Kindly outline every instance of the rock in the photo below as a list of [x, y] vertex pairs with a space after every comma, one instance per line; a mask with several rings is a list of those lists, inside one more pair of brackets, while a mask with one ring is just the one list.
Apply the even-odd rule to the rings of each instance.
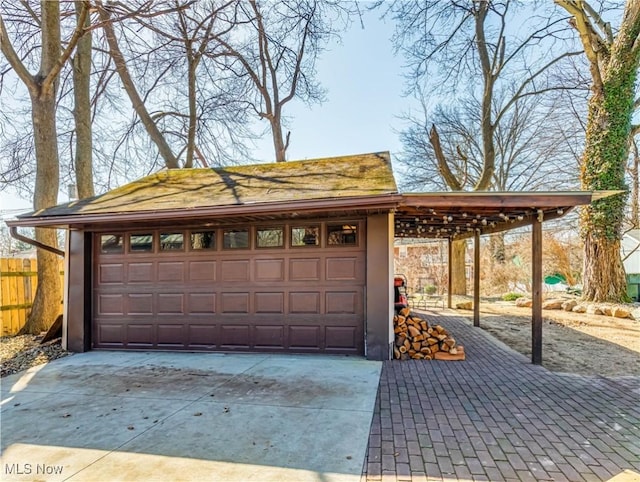
[[602, 308], [596, 305], [589, 305], [586, 310], [586, 313], [592, 315], [602, 315], [603, 313]]
[[607, 305], [605, 306], [601, 306], [600, 308], [603, 314], [607, 316], [613, 316], [613, 309], [615, 309], [611, 306]]
[[633, 319], [640, 321], [640, 307], [638, 307], [631, 310], [631, 316], [629, 316]]
[[473, 302], [471, 301], [468, 301], [464, 302], [456, 303], [456, 309], [468, 310], [472, 310], [473, 308]]
[[587, 308], [585, 305], [579, 304], [572, 309], [572, 312], [579, 313], [585, 313], [587, 312]]
[[518, 307], [524, 307], [528, 308], [532, 306], [532, 300], [528, 298], [524, 297], [523, 297], [516, 299], [515, 304]]
[[551, 299], [553, 300], [548, 300], [543, 302], [542, 305], [542, 309], [545, 310], [557, 310], [561, 309], [564, 302], [564, 300], [560, 299]]
[[610, 316], [613, 316], [617, 318], [630, 318], [632, 317], [631, 310], [628, 309], [624, 307], [614, 307], [612, 310], [612, 315]]
[[574, 307], [576, 307], [578, 303], [577, 302], [576, 300], [569, 300], [562, 303], [561, 308], [565, 311], [572, 311]]

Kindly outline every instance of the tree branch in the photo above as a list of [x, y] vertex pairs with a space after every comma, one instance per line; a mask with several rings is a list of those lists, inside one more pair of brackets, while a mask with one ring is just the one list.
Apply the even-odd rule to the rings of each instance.
[[449, 166], [441, 145], [440, 138], [435, 125], [433, 123], [429, 135], [429, 140], [434, 150], [435, 158], [436, 156], [438, 170], [449, 187], [455, 191], [459, 191], [463, 189], [458, 180], [452, 172]]
[[34, 76], [31, 75], [13, 47], [13, 46], [7, 35], [6, 29], [1, 14], [0, 17], [0, 49], [11, 66], [18, 76], [29, 90], [32, 91], [36, 89], [37, 85]]
[[79, 15], [77, 23], [72, 35], [65, 49], [45, 78], [42, 82], [42, 89], [47, 90], [56, 80], [60, 71], [70, 57], [79, 40], [84, 33], [84, 24], [89, 13], [89, 2], [85, 0], [86, 1], [82, 1], [82, 9]]

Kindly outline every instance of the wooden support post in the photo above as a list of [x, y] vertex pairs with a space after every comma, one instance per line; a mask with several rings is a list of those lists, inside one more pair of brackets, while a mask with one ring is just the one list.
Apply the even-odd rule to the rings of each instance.
[[452, 261], [452, 239], [448, 237], [448, 276], [447, 299], [447, 306], [450, 310], [452, 307], [452, 276], [453, 272]]
[[480, 234], [477, 229], [474, 234], [474, 264], [473, 271], [474, 279], [473, 298], [474, 321], [473, 323], [476, 328], [480, 326], [480, 251]]
[[533, 222], [532, 227], [532, 363], [538, 365], [542, 364], [542, 219], [536, 217]]

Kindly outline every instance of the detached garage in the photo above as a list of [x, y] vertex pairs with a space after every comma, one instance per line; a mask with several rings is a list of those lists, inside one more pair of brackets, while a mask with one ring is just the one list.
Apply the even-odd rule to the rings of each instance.
[[388, 358], [391, 297], [393, 226], [392, 209], [396, 206], [398, 195], [388, 152], [327, 159], [209, 169], [165, 170], [93, 198], [73, 202], [23, 216], [9, 225], [68, 228], [65, 312], [66, 339], [69, 350], [112, 349], [287, 352], [365, 355], [376, 359]]
[[[68, 229], [66, 251], [39, 245], [66, 257], [66, 274], [63, 340], [69, 350], [114, 349], [289, 352], [358, 355], [377, 360], [388, 360], [393, 333], [393, 237], [439, 237], [451, 240], [474, 236], [477, 245], [480, 235], [533, 224], [534, 254], [538, 271], [541, 265], [541, 222], [564, 215], [575, 206], [590, 203], [594, 195], [584, 192], [550, 193], [398, 193], [388, 152], [334, 158], [222, 168], [162, 171], [98, 196], [26, 214], [7, 222], [16, 238], [18, 227], [48, 227]], [[534, 327], [541, 331], [538, 313], [534, 308]], [[474, 318], [479, 314], [477, 297]]]

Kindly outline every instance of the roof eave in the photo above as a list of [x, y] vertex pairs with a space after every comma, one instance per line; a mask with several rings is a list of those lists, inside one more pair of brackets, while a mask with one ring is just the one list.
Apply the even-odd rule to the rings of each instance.
[[69, 228], [92, 224], [129, 223], [191, 219], [195, 221], [206, 218], [245, 215], [277, 214], [301, 212], [310, 213], [318, 213], [338, 209], [347, 210], [370, 209], [394, 209], [403, 198], [397, 193], [392, 192], [378, 195], [339, 198], [295, 201], [286, 201], [259, 203], [249, 203], [227, 206], [214, 206], [151, 211], [136, 211], [117, 213], [83, 214], [52, 216], [41, 217], [37, 216], [6, 220], [6, 224], [11, 227], [46, 227]]
[[421, 193], [403, 193], [403, 205], [418, 207], [451, 207], [454, 199], [457, 207], [474, 207], [496, 208], [521, 207], [542, 208], [560, 206], [575, 206], [588, 204], [595, 200], [615, 194], [618, 192], [600, 192], [596, 193], [584, 191], [538, 192], [505, 192], [488, 191], [484, 192], [455, 192]]

